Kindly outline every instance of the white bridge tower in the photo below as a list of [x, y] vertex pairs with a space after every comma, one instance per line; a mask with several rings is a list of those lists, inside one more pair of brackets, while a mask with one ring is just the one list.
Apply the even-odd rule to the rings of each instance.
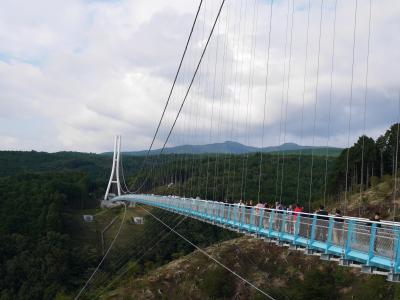
[[120, 157], [121, 143], [121, 137], [120, 135], [116, 135], [115, 139], [113, 157], [113, 161], [111, 173], [106, 192], [104, 198], [104, 200], [108, 200], [109, 195], [112, 184], [116, 184], [118, 196], [122, 195], [121, 194], [121, 188], [119, 176]]

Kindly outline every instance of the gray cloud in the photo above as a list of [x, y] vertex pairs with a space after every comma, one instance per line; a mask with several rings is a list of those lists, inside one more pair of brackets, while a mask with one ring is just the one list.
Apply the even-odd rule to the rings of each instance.
[[[148, 146], [169, 90], [198, 3], [182, 0], [149, 2], [144, 0], [136, 1], [65, 1], [41, 0], [34, 3], [19, 0], [0, 3], [0, 149], [16, 149], [100, 151], [110, 150], [114, 133], [123, 133], [125, 149], [142, 149]], [[258, 1], [255, 9], [251, 0], [228, 1], [184, 109], [168, 145], [215, 142], [232, 139], [260, 147], [261, 141], [265, 83], [269, 1]], [[285, 141], [312, 144], [314, 128], [314, 104], [316, 93], [319, 8], [319, 1], [312, 2], [307, 71], [305, 85], [303, 135], [301, 140], [301, 118], [304, 72], [307, 8], [306, 1], [296, 2], [294, 18], [289, 89], [287, 76], [289, 44], [285, 45], [287, 1], [279, 1], [275, 3], [273, 14], [264, 145], [273, 145]], [[383, 0], [378, 3], [372, 0], [373, 8], [368, 88], [366, 133], [375, 137], [396, 121], [400, 71], [399, 0]], [[339, 1], [333, 80], [334, 97], [331, 112], [331, 145], [347, 146], [352, 51], [353, 1]], [[156, 144], [161, 147], [178, 110], [216, 12], [218, 1], [206, 1], [206, 11], [202, 11], [180, 76]], [[322, 31], [317, 112], [315, 131], [315, 144], [324, 145], [327, 138], [333, 29], [333, 1], [325, 1]], [[368, 24], [368, 1], [360, 0], [358, 15], [351, 125], [351, 143], [363, 132], [363, 120]], [[287, 122], [284, 116], [287, 102]]]

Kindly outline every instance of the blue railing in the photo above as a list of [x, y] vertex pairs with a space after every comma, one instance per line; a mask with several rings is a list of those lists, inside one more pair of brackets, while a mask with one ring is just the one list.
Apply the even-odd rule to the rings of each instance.
[[113, 201], [127, 201], [149, 205], [209, 222], [217, 225], [267, 238], [274, 239], [281, 243], [289, 244], [289, 246], [305, 248], [309, 252], [321, 253], [326, 257], [337, 257], [345, 264], [349, 262], [356, 262], [371, 269], [377, 268], [388, 271], [392, 277], [400, 273], [400, 224], [391, 222], [375, 222], [360, 218], [348, 217], [323, 216], [314, 214], [289, 212], [280, 210], [261, 208], [197, 199], [172, 196], [142, 195], [131, 194], [113, 198]]

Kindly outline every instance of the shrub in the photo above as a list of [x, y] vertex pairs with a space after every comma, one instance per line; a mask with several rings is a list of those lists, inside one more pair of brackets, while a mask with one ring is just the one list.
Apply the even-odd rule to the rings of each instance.
[[380, 179], [376, 176], [371, 176], [370, 179], [371, 186], [374, 187], [378, 185], [380, 181]]
[[221, 267], [217, 267], [216, 269], [212, 269], [207, 272], [201, 287], [208, 296], [212, 299], [223, 299], [230, 298], [233, 296], [235, 289], [235, 280], [233, 277], [233, 275], [226, 270]]

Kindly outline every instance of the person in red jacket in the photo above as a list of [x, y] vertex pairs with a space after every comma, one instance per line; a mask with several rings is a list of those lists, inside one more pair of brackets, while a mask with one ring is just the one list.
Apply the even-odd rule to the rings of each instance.
[[295, 204], [294, 207], [293, 218], [293, 222], [295, 226], [295, 233], [298, 233], [299, 229], [296, 224], [298, 223], [296, 223], [297, 217], [297, 215], [303, 211], [303, 208], [297, 204]]
[[294, 220], [296, 220], [296, 218], [297, 214], [303, 211], [303, 208], [297, 204], [295, 204], [294, 207], [294, 213], [293, 213], [295, 217]]

